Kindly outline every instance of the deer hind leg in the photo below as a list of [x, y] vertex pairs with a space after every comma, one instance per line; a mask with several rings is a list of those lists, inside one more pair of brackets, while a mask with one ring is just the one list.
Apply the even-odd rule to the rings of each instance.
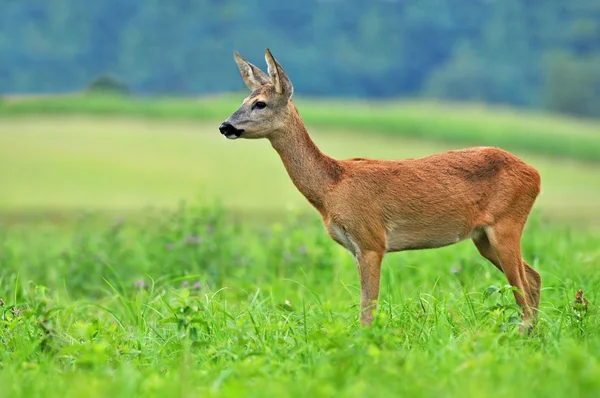
[[[538, 309], [540, 304], [541, 286], [541, 277], [539, 273], [523, 260], [522, 260], [525, 270], [526, 278], [529, 284], [530, 290], [530, 296], [529, 298], [531, 307], [536, 310]], [[537, 311], [536, 311], [534, 315], [537, 316]]]
[[[541, 287], [541, 279], [540, 274], [536, 271], [523, 260], [522, 261], [525, 271], [525, 276], [530, 289], [529, 291], [530, 295], [527, 297], [527, 301], [530, 307], [537, 309], [539, 308]], [[502, 272], [504, 272], [499, 259], [490, 243], [488, 238], [484, 231], [481, 234], [473, 238], [473, 242], [481, 255], [488, 260]]]
[[481, 231], [479, 234], [473, 237], [473, 242], [481, 255], [488, 260], [502, 272], [503, 270], [499, 260], [491, 245], [487, 236], [485, 232]]
[[379, 295], [380, 283], [380, 275], [381, 263], [384, 253], [376, 251], [360, 251], [356, 256], [360, 279], [361, 289], [361, 305], [360, 322], [362, 326], [367, 326], [371, 324], [373, 320], [373, 312], [376, 308]]
[[516, 302], [523, 310], [524, 329], [530, 327], [535, 317], [534, 310], [539, 304], [539, 290], [541, 282], [540, 275], [522, 260], [520, 243], [523, 224], [507, 219], [485, 228], [485, 239], [482, 235], [476, 240], [476, 245], [481, 254], [490, 261], [498, 268], [503, 271], [510, 285], [516, 287], [519, 291], [514, 293]]

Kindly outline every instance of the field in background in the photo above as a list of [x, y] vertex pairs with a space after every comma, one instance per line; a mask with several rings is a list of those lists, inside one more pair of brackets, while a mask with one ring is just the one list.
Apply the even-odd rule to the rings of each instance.
[[[451, 143], [457, 145], [495, 145], [510, 150], [518, 150], [558, 157], [565, 157], [591, 161], [600, 161], [600, 123], [596, 121], [586, 121], [540, 113], [526, 112], [508, 108], [473, 105], [428, 102], [321, 100], [300, 97], [295, 100], [306, 123], [315, 127], [321, 127], [366, 134], [378, 133], [382, 135]], [[90, 95], [68, 95], [61, 97], [30, 97], [6, 98], [0, 105], [0, 116], [61, 115], [134, 116], [154, 119], [212, 121], [221, 121], [235, 110], [249, 92], [223, 95], [200, 99], [170, 98], [136, 98]]]
[[[518, 336], [518, 312], [504, 276], [483, 259], [470, 241], [440, 249], [389, 254], [383, 262], [380, 312], [372, 329], [358, 327], [359, 280], [352, 257], [329, 238], [317, 216], [289, 180], [279, 158], [267, 141], [226, 141], [216, 127], [240, 102], [227, 97], [201, 101], [69, 97], [0, 101], [0, 397], [98, 397], [306, 397], [515, 397], [595, 397], [600, 395], [600, 273], [600, 231], [580, 224], [600, 225], [600, 161], [598, 124], [474, 107], [427, 104], [372, 104], [297, 101], [317, 145], [334, 157], [411, 158], [467, 145], [498, 145], [511, 150], [541, 170], [543, 191], [523, 237], [523, 257], [542, 274], [543, 285], [539, 323], [531, 336]], [[590, 305], [574, 303], [578, 289], [582, 289]], [[99, 216], [80, 216], [87, 210], [100, 212]], [[209, 203], [219, 199], [223, 208]]]
[[[5, 118], [0, 121], [0, 179], [3, 193], [0, 197], [0, 216], [14, 220], [30, 219], [41, 215], [58, 216], [85, 210], [106, 211], [113, 215], [124, 215], [139, 212], [150, 206], [173, 207], [179, 200], [218, 199], [235, 212], [254, 219], [281, 217], [285, 210], [296, 209], [313, 212], [306, 201], [291, 183], [278, 156], [266, 140], [241, 140], [233, 142], [224, 139], [218, 132], [218, 122], [155, 120], [119, 117], [79, 116], [38, 116], [23, 118]], [[549, 217], [591, 223], [600, 221], [600, 162], [580, 162], [572, 159], [547, 157], [524, 150], [514, 150], [516, 154], [539, 169], [542, 176], [543, 191], [535, 208]], [[449, 149], [460, 148], [458, 144], [410, 139], [401, 136], [309, 126], [315, 141], [326, 153], [339, 158], [355, 157], [394, 158], [419, 157]]]

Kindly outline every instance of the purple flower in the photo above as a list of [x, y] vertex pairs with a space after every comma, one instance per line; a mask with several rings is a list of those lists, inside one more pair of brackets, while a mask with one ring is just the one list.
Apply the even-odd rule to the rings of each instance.
[[147, 285], [143, 280], [137, 280], [135, 283], [135, 285], [139, 288], [144, 289], [148, 286]]
[[298, 253], [300, 254], [304, 254], [308, 251], [307, 250], [306, 246], [300, 246], [298, 249]]
[[201, 288], [201, 284], [199, 281], [194, 283], [193, 287], [195, 290], [199, 290]]
[[188, 287], [189, 283], [188, 281], [183, 281], [182, 283], [182, 287]]
[[19, 316], [21, 314], [21, 310], [17, 309], [13, 309], [13, 314]]

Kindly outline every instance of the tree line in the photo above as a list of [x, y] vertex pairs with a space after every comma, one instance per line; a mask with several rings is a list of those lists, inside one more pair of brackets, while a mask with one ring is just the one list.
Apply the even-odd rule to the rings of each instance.
[[314, 96], [379, 98], [420, 97], [508, 104], [587, 116], [600, 116], [600, 0], [375, 0], [367, 2], [343, 0], [108, 0], [89, 2], [78, 0], [0, 0], [0, 93], [53, 93], [80, 90], [100, 76], [113, 76], [135, 94], [186, 95], [208, 94], [242, 88], [231, 53], [236, 50], [253, 63], [264, 68], [264, 49], [269, 47], [291, 77], [297, 93]]

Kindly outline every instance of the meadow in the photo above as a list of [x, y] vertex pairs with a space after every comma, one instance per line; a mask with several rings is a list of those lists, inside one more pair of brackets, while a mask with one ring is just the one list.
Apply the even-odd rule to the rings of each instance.
[[[594, 147], [600, 140], [597, 123], [470, 106], [390, 103], [378, 109], [384, 121], [367, 120], [369, 104], [332, 102], [320, 107], [303, 98], [297, 102], [318, 146], [335, 157], [366, 156], [388, 158], [416, 157], [461, 146], [510, 142], [510, 149], [541, 170], [543, 193], [526, 228], [522, 244], [524, 258], [542, 274], [543, 286], [539, 322], [530, 336], [517, 334], [518, 312], [504, 276], [484, 260], [469, 241], [441, 249], [390, 254], [384, 259], [380, 308], [373, 328], [360, 328], [358, 321], [359, 283], [352, 257], [330, 240], [316, 215], [288, 180], [282, 165], [266, 141], [224, 141], [215, 127], [239, 104], [226, 98], [217, 101], [161, 100], [87, 99], [55, 98], [1, 102], [0, 115], [0, 397], [51, 396], [67, 397], [196, 396], [234, 397], [367, 396], [464, 397], [545, 396], [597, 397], [600, 393], [600, 315], [596, 306], [600, 284], [600, 203], [600, 167]], [[342, 125], [333, 121], [345, 112], [365, 116], [364, 125]], [[463, 138], [435, 136], [460, 129]], [[589, 304], [574, 302], [580, 288]], [[542, 148], [533, 148], [529, 131]]]

